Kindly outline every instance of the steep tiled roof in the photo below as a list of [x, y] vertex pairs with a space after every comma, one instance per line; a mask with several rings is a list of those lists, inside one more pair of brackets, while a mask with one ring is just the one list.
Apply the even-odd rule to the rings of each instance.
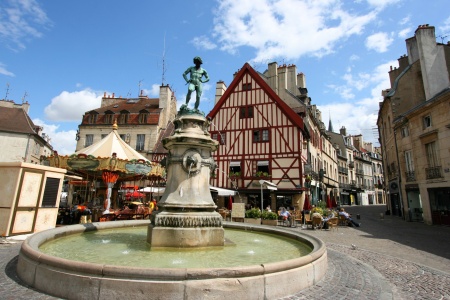
[[104, 119], [105, 113], [112, 113], [116, 116], [113, 117], [116, 118], [124, 111], [128, 112], [130, 115], [129, 119], [127, 123], [130, 124], [138, 124], [138, 117], [140, 112], [144, 111], [148, 112], [148, 116], [147, 120], [146, 125], [157, 125], [159, 122], [160, 114], [162, 110], [159, 106], [159, 98], [146, 98], [125, 99], [117, 99], [113, 104], [94, 109], [85, 113], [83, 117], [83, 125], [89, 125], [89, 115], [96, 112], [99, 116], [95, 124], [104, 124]]
[[125, 110], [131, 113], [138, 113], [143, 110], [146, 110], [150, 112], [160, 112], [161, 110], [159, 107], [159, 99], [155, 98], [140, 98], [138, 99], [131, 99], [127, 101], [126, 99], [117, 103], [106, 106], [89, 111], [87, 114], [94, 111], [100, 114], [104, 114], [107, 111], [111, 111], [115, 113], [119, 113], [124, 110]]
[[232, 82], [223, 95], [219, 101], [208, 115], [209, 118], [214, 119], [215, 116], [221, 108], [230, 95], [236, 88], [236, 87], [242, 79], [244, 75], [249, 74], [257, 83], [270, 97], [283, 112], [286, 117], [288, 118], [297, 126], [302, 130], [304, 129], [303, 119], [282, 100], [272, 89], [261, 76], [258, 72], [257, 72], [246, 62], [243, 67], [235, 76]]
[[25, 111], [21, 108], [16, 108], [0, 107], [0, 131], [15, 133], [32, 134], [36, 134], [35, 129], [34, 131], [35, 126]]

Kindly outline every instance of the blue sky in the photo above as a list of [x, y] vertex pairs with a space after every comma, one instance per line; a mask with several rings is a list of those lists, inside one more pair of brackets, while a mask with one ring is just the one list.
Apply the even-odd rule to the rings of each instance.
[[179, 0], [155, 1], [67, 0], [61, 1], [23, 0], [1, 0], [0, 5], [0, 98], [22, 103], [23, 96], [30, 104], [29, 116], [51, 137], [51, 145], [62, 154], [73, 153], [76, 145], [75, 134], [84, 112], [99, 107], [102, 93], [136, 97], [140, 88], [150, 97], [157, 97], [160, 83], [169, 84], [175, 92], [180, 105], [184, 102], [187, 89], [182, 74], [187, 67], [191, 66], [193, 57], [200, 56], [211, 80], [205, 85], [200, 109], [207, 114], [214, 106], [215, 82], [222, 80], [229, 86], [235, 73], [248, 61], [256, 70], [263, 72], [269, 63], [294, 64], [305, 74], [309, 95], [322, 112], [324, 122], [327, 126], [330, 115], [335, 132], [344, 125], [349, 134], [364, 134], [364, 139], [377, 145], [376, 120], [382, 90], [390, 87], [388, 73], [391, 67], [398, 67], [397, 59], [406, 53], [405, 40], [413, 35], [419, 25], [428, 24], [436, 27], [437, 41], [446, 43], [450, 37], [450, 15], [448, 0], [419, 1], [415, 0], [216, 0], [183, 1]]

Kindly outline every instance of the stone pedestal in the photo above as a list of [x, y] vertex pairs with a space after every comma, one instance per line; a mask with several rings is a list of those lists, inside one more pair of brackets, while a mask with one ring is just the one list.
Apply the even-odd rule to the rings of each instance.
[[167, 176], [167, 183], [165, 191], [158, 205], [159, 211], [152, 215], [151, 224], [148, 229], [147, 241], [154, 247], [189, 247], [222, 246], [224, 242], [224, 232], [222, 226], [222, 218], [219, 213], [215, 212], [216, 207], [211, 196], [209, 186], [210, 172], [216, 167], [211, 154], [218, 146], [218, 142], [212, 139], [207, 131], [209, 124], [203, 115], [191, 111], [187, 109], [182, 109], [174, 120], [175, 130], [173, 135], [163, 140], [163, 145], [169, 152], [166, 162]]

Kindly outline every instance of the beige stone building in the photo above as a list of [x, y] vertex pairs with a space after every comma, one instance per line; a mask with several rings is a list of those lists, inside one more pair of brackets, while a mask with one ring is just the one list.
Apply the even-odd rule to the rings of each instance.
[[40, 156], [47, 156], [52, 154], [53, 150], [48, 137], [43, 131], [43, 128], [34, 124], [28, 115], [30, 103], [26, 102], [22, 104], [17, 104], [10, 100], [0, 100], [0, 143], [2, 146], [2, 151], [0, 151], [0, 162], [23, 162], [35, 164], [40, 164]]
[[388, 196], [388, 206], [392, 213], [412, 221], [423, 221], [429, 224], [443, 224], [450, 225], [450, 90], [449, 70], [450, 66], [450, 45], [436, 43], [435, 27], [427, 25], [418, 26], [414, 36], [406, 40], [408, 55], [398, 58], [399, 68], [391, 69], [390, 74], [391, 88], [383, 92], [384, 99], [380, 106], [377, 123], [380, 135]]
[[76, 151], [91, 145], [103, 138], [111, 132], [113, 123], [116, 121], [118, 125], [118, 130], [120, 137], [143, 156], [152, 161], [158, 161], [161, 157], [155, 156], [154, 149], [158, 147], [157, 143], [159, 137], [166, 129], [176, 116], [176, 100], [175, 95], [168, 85], [160, 86], [160, 93], [159, 98], [151, 98], [142, 94], [137, 98], [131, 98], [115, 97], [115, 94], [110, 95], [104, 94], [100, 107], [87, 112], [84, 115], [77, 134], [77, 142]]

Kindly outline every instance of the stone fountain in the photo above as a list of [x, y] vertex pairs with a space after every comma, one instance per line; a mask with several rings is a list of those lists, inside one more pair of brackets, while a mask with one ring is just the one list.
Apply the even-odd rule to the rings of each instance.
[[222, 217], [215, 210], [216, 206], [213, 201], [209, 187], [210, 172], [216, 167], [211, 154], [218, 146], [218, 142], [212, 139], [208, 131], [209, 122], [200, 114], [194, 113], [183, 107], [174, 122], [175, 128], [173, 135], [163, 140], [163, 145], [169, 152], [166, 160], [167, 178], [167, 185], [158, 207], [161, 209], [152, 216], [151, 224], [149, 225], [147, 241], [153, 247], [191, 247], [224, 246], [224, 231], [222, 225]]
[[[215, 212], [215, 206], [209, 190], [209, 180], [210, 172], [215, 166], [211, 154], [217, 147], [217, 142], [211, 139], [207, 130], [209, 123], [202, 114], [186, 112], [182, 109], [175, 121], [176, 128], [174, 134], [163, 141], [164, 145], [169, 151], [166, 164], [168, 177], [166, 190], [158, 205], [160, 209], [152, 218], [151, 223], [147, 220], [105, 222], [98, 223], [73, 225], [37, 233], [25, 240], [20, 251], [17, 266], [17, 273], [21, 280], [30, 286], [49, 294], [66, 299], [267, 299], [275, 299], [291, 295], [316, 283], [325, 276], [327, 265], [327, 254], [325, 246], [320, 240], [297, 231], [271, 226], [251, 225], [247, 223], [223, 222], [221, 216]], [[141, 227], [147, 225], [147, 241], [152, 248], [163, 249], [169, 247], [173, 249], [188, 250], [197, 247], [225, 248], [224, 243], [224, 227], [244, 231], [248, 234], [257, 233], [267, 233], [307, 245], [312, 250], [309, 254], [290, 259], [242, 266], [211, 268], [206, 267], [182, 268], [135, 267], [124, 265], [95, 262], [77, 261], [50, 255], [41, 250], [40, 246], [48, 242], [60, 240], [66, 236], [80, 235], [81, 240], [86, 232], [105, 232], [109, 230], [119, 230], [125, 227]], [[259, 247], [278, 247], [279, 242], [272, 245], [262, 245]], [[93, 252], [97, 249], [95, 245], [91, 245]]]

